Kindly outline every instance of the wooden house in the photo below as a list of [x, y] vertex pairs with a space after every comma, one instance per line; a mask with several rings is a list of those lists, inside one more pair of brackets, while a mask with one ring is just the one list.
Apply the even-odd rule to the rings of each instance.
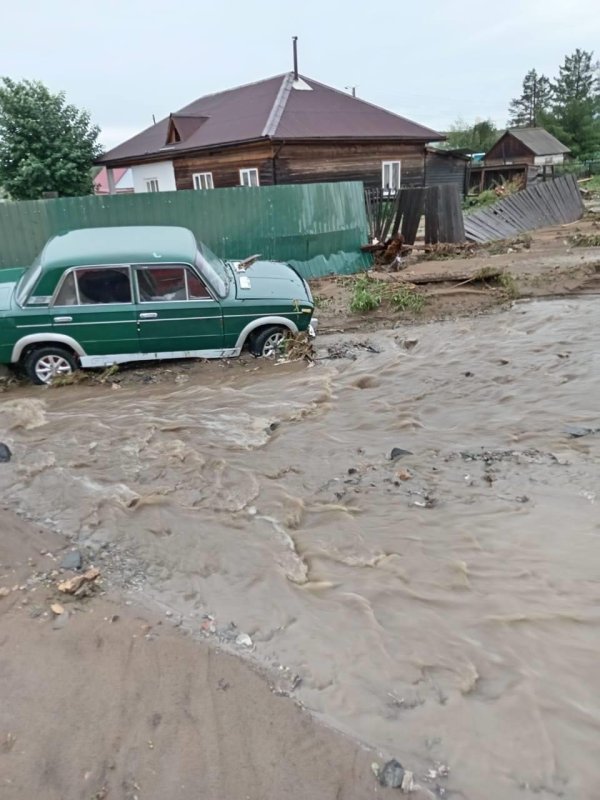
[[538, 178], [554, 177], [555, 166], [562, 164], [571, 150], [542, 127], [507, 129], [485, 155], [481, 164], [472, 167], [471, 174], [472, 185], [478, 186], [480, 190], [518, 177], [525, 185]]
[[442, 134], [344, 92], [339, 91], [293, 71], [275, 77], [200, 98], [103, 155], [96, 163], [108, 168], [109, 180], [114, 169], [127, 167], [131, 170], [135, 193], [188, 189], [206, 190], [224, 187], [308, 183], [330, 181], [361, 180], [368, 186], [396, 189], [402, 186], [423, 185], [425, 181], [426, 144], [445, 139]]

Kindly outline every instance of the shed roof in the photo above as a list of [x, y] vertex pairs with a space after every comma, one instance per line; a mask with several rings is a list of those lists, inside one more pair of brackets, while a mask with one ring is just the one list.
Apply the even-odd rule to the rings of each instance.
[[545, 129], [541, 127], [532, 127], [528, 128], [515, 128], [507, 130], [505, 135], [509, 134], [520, 141], [537, 156], [560, 154], [570, 152], [569, 148], [562, 143]]
[[[293, 72], [200, 98], [108, 152], [96, 162], [111, 164], [158, 156], [168, 158], [176, 153], [267, 138], [293, 140], [317, 138], [344, 139], [392, 139], [429, 142], [444, 140], [443, 135], [375, 105], [304, 76], [295, 79]], [[174, 124], [180, 137], [171, 135]]]
[[43, 269], [48, 270], [58, 266], [62, 267], [82, 265], [98, 265], [132, 263], [152, 263], [158, 260], [179, 263], [192, 263], [196, 255], [197, 247], [195, 238], [191, 231], [183, 227], [167, 226], [123, 226], [117, 227], [78, 229], [54, 236], [47, 244], [42, 252], [40, 261]]

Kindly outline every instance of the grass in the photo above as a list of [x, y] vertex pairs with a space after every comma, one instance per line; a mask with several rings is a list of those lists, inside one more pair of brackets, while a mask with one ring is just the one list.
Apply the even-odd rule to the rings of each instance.
[[388, 299], [396, 311], [403, 311], [407, 310], [418, 314], [422, 309], [425, 303], [425, 297], [409, 287], [399, 287]]
[[385, 300], [397, 311], [411, 311], [419, 314], [425, 303], [425, 297], [408, 286], [400, 286], [371, 278], [368, 274], [363, 274], [354, 281], [352, 297], [350, 303], [350, 310], [354, 313], [364, 313], [375, 310], [381, 306]]
[[357, 278], [354, 284], [352, 297], [350, 305], [350, 310], [354, 313], [362, 313], [374, 310], [381, 306], [383, 299], [385, 286], [384, 282], [375, 280], [364, 274]]
[[513, 275], [504, 271], [498, 278], [498, 283], [508, 297], [514, 299], [518, 297], [520, 293], [515, 279]]
[[578, 233], [569, 237], [568, 242], [574, 247], [600, 247], [600, 234], [588, 234]]

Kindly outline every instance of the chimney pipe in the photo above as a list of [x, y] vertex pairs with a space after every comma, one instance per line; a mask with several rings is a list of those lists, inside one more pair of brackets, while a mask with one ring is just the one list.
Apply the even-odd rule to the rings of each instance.
[[297, 43], [298, 37], [293, 35], [293, 51], [294, 73], [294, 80], [298, 80], [299, 77], [298, 68]]

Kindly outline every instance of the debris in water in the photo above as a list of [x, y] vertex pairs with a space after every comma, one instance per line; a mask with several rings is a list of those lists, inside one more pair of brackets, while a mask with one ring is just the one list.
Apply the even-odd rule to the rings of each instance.
[[394, 461], [405, 456], [414, 454], [412, 452], [398, 447], [394, 447], [391, 452], [390, 457], [390, 461]]
[[396, 472], [396, 476], [399, 480], [403, 481], [407, 481], [412, 479], [412, 475], [409, 470], [405, 469], [400, 469]]
[[0, 463], [5, 463], [11, 461], [12, 453], [9, 447], [5, 443], [0, 442]]
[[51, 609], [54, 614], [58, 616], [59, 615], [63, 614], [65, 610], [63, 606], [59, 603], [55, 603], [51, 605]]
[[572, 438], [578, 438], [593, 434], [600, 432], [600, 428], [594, 428], [582, 426], [572, 425], [567, 425], [563, 430], [566, 434]]
[[251, 648], [253, 644], [251, 637], [245, 633], [241, 633], [236, 637], [235, 641], [236, 645]]
[[6, 597], [10, 594], [11, 590], [9, 588], [5, 587], [0, 587], [0, 598], [5, 597]]

